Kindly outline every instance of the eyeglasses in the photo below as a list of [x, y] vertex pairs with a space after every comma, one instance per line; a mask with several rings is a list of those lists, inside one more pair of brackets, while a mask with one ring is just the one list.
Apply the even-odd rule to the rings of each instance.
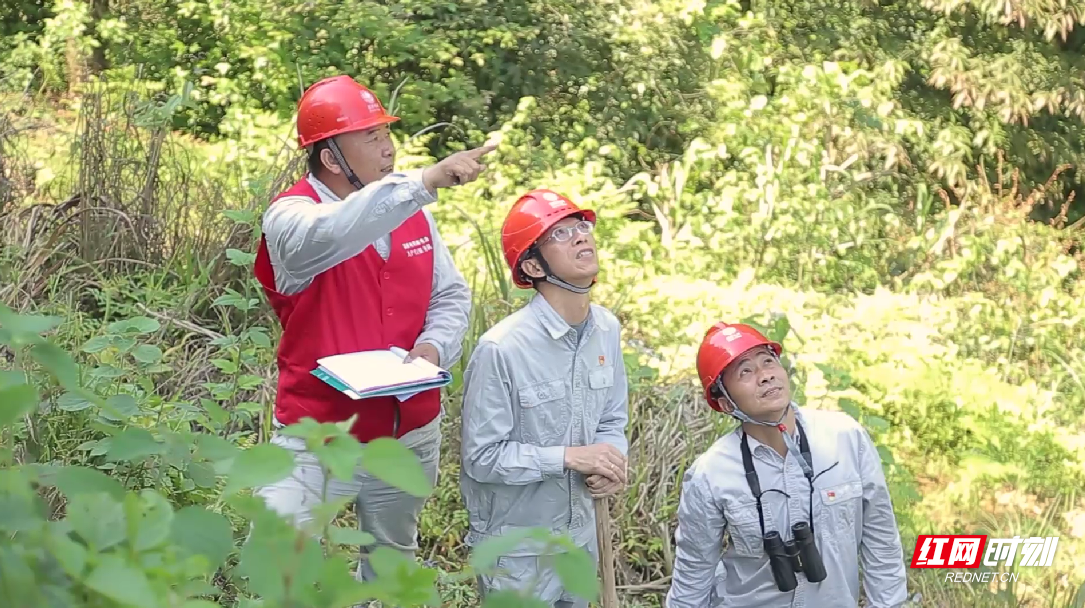
[[549, 237], [540, 243], [540, 245], [551, 240], [561, 243], [569, 240], [577, 233], [586, 235], [591, 234], [594, 230], [594, 224], [586, 220], [582, 220], [571, 226], [562, 226], [552, 231]]

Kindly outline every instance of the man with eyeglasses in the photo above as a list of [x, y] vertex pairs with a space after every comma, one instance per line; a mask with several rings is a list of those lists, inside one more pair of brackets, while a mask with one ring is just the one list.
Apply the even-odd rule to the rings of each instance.
[[[502, 248], [516, 286], [537, 290], [529, 304], [496, 324], [480, 338], [465, 372], [462, 417], [461, 490], [469, 515], [468, 545], [475, 546], [487, 539], [539, 526], [569, 537], [597, 560], [593, 498], [619, 493], [626, 486], [627, 379], [620, 342], [620, 326], [614, 314], [589, 300], [599, 269], [594, 237], [595, 212], [577, 207], [568, 198], [550, 190], [540, 189], [525, 193], [512, 207], [502, 227]], [[500, 557], [495, 574], [478, 576], [481, 594], [515, 589], [557, 607], [587, 606], [587, 602], [565, 590], [552, 564], [536, 541], [526, 541]]]
[[799, 408], [791, 399], [789, 377], [779, 359], [783, 348], [747, 325], [717, 323], [706, 333], [697, 355], [697, 370], [709, 407], [739, 419], [741, 426], [716, 441], [685, 473], [681, 493], [672, 580], [665, 608], [706, 608], [710, 606], [842, 608], [858, 606], [861, 567], [868, 608], [902, 607], [908, 597], [901, 542], [879, 455], [866, 430], [846, 413]]

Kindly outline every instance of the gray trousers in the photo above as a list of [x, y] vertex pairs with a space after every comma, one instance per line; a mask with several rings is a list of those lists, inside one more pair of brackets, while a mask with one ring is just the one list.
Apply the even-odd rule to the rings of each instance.
[[[255, 494], [263, 499], [269, 508], [282, 516], [292, 518], [296, 525], [303, 525], [312, 520], [311, 509], [317, 504], [348, 496], [355, 498], [359, 529], [375, 536], [377, 546], [392, 547], [413, 561], [418, 547], [418, 521], [425, 499], [412, 496], [370, 475], [361, 467], [356, 470], [351, 480], [345, 482], [334, 478], [328, 480], [327, 497], [321, 498], [324, 481], [323, 472], [315, 455], [305, 450], [304, 440], [276, 433], [269, 442], [295, 452], [295, 469], [291, 475], [273, 484], [256, 489]], [[442, 415], [433, 421], [402, 436], [399, 440], [416, 454], [432, 484], [436, 487], [442, 436], [440, 426]], [[363, 581], [375, 580], [376, 576], [367, 560], [367, 548], [361, 547], [356, 577]]]
[[[478, 575], [476, 579], [480, 595], [480, 599], [484, 600], [487, 592], [512, 589], [527, 592], [531, 595], [556, 608], [588, 608], [588, 601], [572, 594], [566, 590], [553, 566], [553, 562], [544, 556], [503, 556], [498, 559], [497, 568], [498, 572], [493, 575]], [[597, 542], [594, 538], [588, 545], [583, 547], [598, 564], [598, 553]]]

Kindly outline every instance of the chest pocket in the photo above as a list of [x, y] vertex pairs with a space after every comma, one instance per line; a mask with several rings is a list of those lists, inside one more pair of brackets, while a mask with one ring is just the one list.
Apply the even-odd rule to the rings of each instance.
[[845, 544], [854, 543], [856, 539], [856, 526], [862, 510], [863, 489], [861, 481], [849, 481], [818, 489], [816, 493], [821, 502], [821, 523], [825, 532], [829, 535], [830, 541]]
[[521, 416], [521, 436], [525, 442], [543, 446], [558, 445], [564, 437], [570, 421], [571, 407], [564, 380], [558, 379], [534, 383], [520, 388], [518, 392]]
[[[727, 505], [724, 514], [727, 521], [727, 529], [731, 544], [735, 553], [743, 557], [761, 557], [764, 553], [760, 524], [755, 500], [747, 503], [738, 504], [732, 503]], [[773, 529], [771, 512], [766, 506], [764, 511], [766, 531]]]
[[614, 365], [603, 366], [589, 369], [587, 376], [588, 391], [587, 392], [590, 416], [589, 423], [593, 428], [600, 418], [614, 383]]

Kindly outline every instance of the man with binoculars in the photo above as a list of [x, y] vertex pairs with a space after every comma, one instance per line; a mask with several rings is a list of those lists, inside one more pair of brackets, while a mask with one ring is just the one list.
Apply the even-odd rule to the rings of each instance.
[[[907, 600], [906, 574], [898, 529], [878, 453], [865, 429], [845, 413], [798, 408], [792, 401], [788, 373], [779, 360], [783, 348], [745, 324], [716, 323], [707, 333], [697, 355], [698, 372], [709, 407], [737, 418], [742, 426], [717, 441], [685, 472], [681, 494], [672, 581], [665, 608], [766, 607], [846, 608], [859, 606], [859, 568], [863, 569], [865, 594], [869, 608], [897, 608]], [[725, 531], [731, 542], [724, 544]]]

